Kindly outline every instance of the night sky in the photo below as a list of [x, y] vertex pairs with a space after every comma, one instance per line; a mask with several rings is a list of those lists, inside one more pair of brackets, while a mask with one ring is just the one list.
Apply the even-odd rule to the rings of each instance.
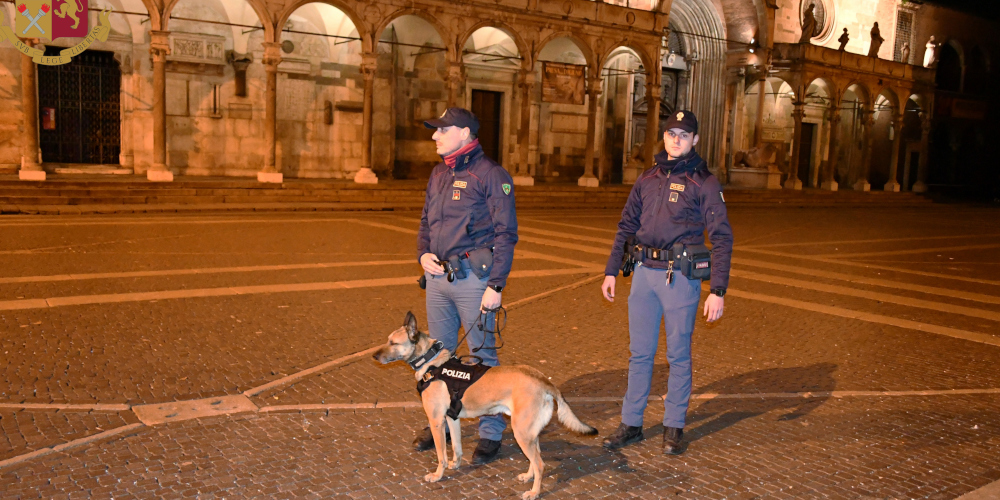
[[913, 3], [920, 3], [933, 4], [951, 8], [996, 21], [1000, 21], [1000, 1], [996, 0], [924, 0], [920, 1], [914, 1]]

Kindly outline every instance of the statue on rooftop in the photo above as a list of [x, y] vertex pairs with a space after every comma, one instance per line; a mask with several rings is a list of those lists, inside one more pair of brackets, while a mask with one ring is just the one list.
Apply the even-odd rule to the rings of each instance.
[[936, 65], [937, 61], [937, 44], [934, 36], [930, 36], [930, 38], [926, 45], [926, 47], [923, 62], [923, 66], [926, 68], [932, 68]]
[[810, 4], [804, 13], [804, 18], [801, 27], [801, 35], [798, 43], [810, 43], [811, 38], [815, 35], [817, 25], [817, 21], [814, 12], [815, 8], [815, 4]]
[[839, 51], [844, 51], [846, 46], [850, 38], [847, 27], [843, 28], [843, 33], [837, 41], [840, 42]]
[[906, 63], [904, 64], [909, 64], [911, 50], [908, 42], [904, 42], [904, 43], [901, 49], [901, 62]]
[[869, 57], [878, 57], [878, 53], [881, 46], [884, 40], [880, 35], [879, 27], [878, 26], [878, 22], [875, 22], [871, 31], [871, 43], [870, 48], [868, 54]]

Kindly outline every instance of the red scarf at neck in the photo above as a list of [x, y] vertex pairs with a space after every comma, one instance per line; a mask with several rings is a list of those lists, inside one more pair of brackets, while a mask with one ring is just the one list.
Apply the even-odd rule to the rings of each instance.
[[470, 143], [463, 147], [457, 150], [451, 154], [443, 157], [444, 161], [449, 168], [455, 168], [458, 157], [467, 153], [471, 151], [477, 147], [479, 147], [479, 142], [477, 138]]

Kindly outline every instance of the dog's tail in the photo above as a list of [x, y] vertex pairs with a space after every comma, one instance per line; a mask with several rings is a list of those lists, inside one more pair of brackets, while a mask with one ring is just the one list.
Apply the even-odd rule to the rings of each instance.
[[597, 435], [599, 430], [579, 420], [563, 397], [558, 389], [552, 386], [553, 395], [558, 407], [556, 411], [558, 421], [568, 429], [574, 432], [585, 435]]

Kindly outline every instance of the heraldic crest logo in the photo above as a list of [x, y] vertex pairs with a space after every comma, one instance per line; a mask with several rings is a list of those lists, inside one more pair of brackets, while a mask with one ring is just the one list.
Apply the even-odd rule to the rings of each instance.
[[[88, 20], [89, 8], [87, 0], [15, 0], [15, 25], [13, 29], [0, 23], [0, 41], [9, 40], [18, 50], [32, 58], [35, 63], [45, 65], [58, 65], [65, 64], [88, 48], [95, 41], [106, 42], [110, 29], [110, 23], [108, 18], [113, 10], [109, 7], [99, 12], [98, 18], [99, 24], [88, 30]], [[25, 44], [21, 39], [41, 39], [52, 41], [65, 37], [78, 37], [84, 39], [74, 46], [61, 51], [59, 56], [45, 56], [43, 51]]]

